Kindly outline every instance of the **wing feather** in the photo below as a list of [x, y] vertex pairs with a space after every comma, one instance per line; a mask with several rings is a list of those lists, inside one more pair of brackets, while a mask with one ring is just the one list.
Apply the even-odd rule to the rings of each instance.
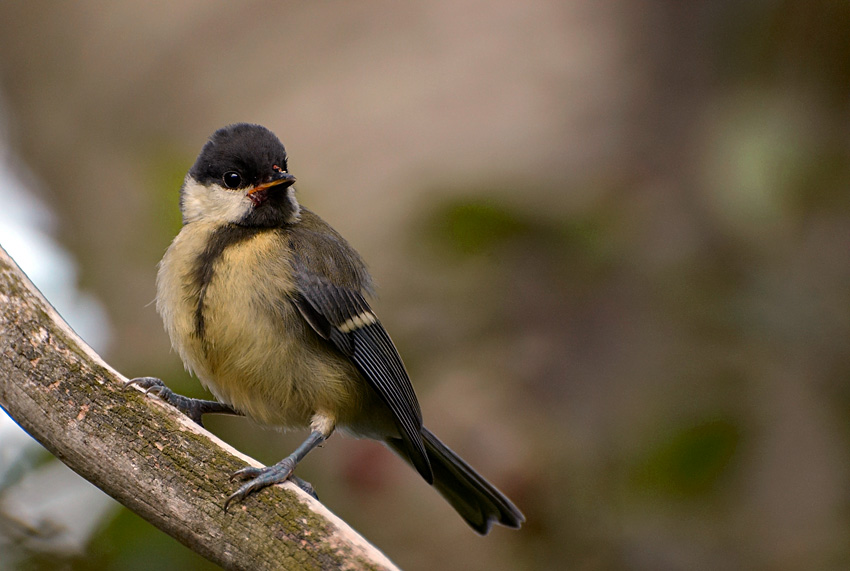
[[421, 411], [411, 383], [400, 357], [386, 330], [377, 318], [363, 295], [358, 291], [331, 283], [319, 276], [305, 272], [301, 267], [296, 274], [298, 294], [296, 303], [303, 317], [319, 335], [326, 339], [351, 360], [393, 413], [407, 452], [413, 464], [425, 480], [432, 483], [433, 475], [421, 436], [422, 424]]

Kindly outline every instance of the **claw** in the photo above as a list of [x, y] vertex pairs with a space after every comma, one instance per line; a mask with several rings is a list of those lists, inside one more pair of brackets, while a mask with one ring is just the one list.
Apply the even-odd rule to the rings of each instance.
[[167, 398], [172, 391], [160, 379], [153, 377], [140, 377], [129, 380], [124, 384], [124, 388], [127, 389], [132, 386], [137, 386], [144, 389], [144, 394], [147, 395], [152, 393], [161, 397], [164, 395], [167, 397], [162, 400], [167, 400]]
[[228, 497], [223, 506], [225, 511], [234, 500], [240, 502], [255, 492], [272, 485], [284, 482], [290, 479], [296, 463], [293, 458], [287, 457], [273, 466], [260, 468], [248, 466], [234, 472], [230, 477], [231, 481], [239, 479], [248, 481], [236, 490], [233, 494]]
[[268, 470], [268, 468], [258, 468], [249, 466], [236, 471], [230, 477], [230, 481], [251, 479], [260, 476], [264, 470]]
[[229, 506], [232, 501], [236, 500], [240, 502], [244, 500], [249, 495], [260, 488], [256, 481], [252, 480], [242, 486], [235, 492], [226, 499], [223, 507], [225, 512], [227, 511]]
[[138, 386], [143, 389], [146, 389], [146, 393], [155, 387], [159, 387], [166, 388], [164, 383], [160, 379], [153, 377], [136, 377], [125, 382], [123, 388], [126, 390], [134, 386]]
[[317, 494], [312, 484], [292, 474], [288, 480], [295, 484], [306, 493], [312, 497], [317, 500], [319, 499]]
[[125, 389], [131, 386], [137, 386], [143, 389], [146, 396], [152, 394], [161, 400], [170, 404], [182, 412], [197, 424], [203, 428], [202, 415], [209, 410], [203, 406], [208, 401], [202, 401], [185, 397], [177, 394], [167, 387], [162, 380], [154, 377], [138, 377], [126, 382], [124, 386]]
[[165, 389], [165, 387], [155, 385], [150, 387], [145, 390], [144, 394], [147, 395], [152, 393], [160, 397]]

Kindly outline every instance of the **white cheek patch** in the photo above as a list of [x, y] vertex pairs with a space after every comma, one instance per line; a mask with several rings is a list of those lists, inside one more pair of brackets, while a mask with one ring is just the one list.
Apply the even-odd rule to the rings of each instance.
[[295, 190], [293, 186], [291, 186], [285, 190], [287, 190], [287, 196], [293, 208], [293, 211], [289, 218], [286, 222], [292, 223], [296, 222], [300, 220], [300, 216], [301, 208], [295, 197]]
[[242, 192], [227, 189], [216, 184], [207, 188], [188, 175], [184, 181], [182, 202], [183, 214], [186, 223], [203, 220], [225, 222], [237, 222], [241, 220], [250, 212], [252, 205], [250, 201]]

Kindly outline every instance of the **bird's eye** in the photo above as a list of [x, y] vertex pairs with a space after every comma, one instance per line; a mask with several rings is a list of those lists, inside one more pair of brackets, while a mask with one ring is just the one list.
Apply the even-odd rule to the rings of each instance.
[[242, 182], [242, 177], [238, 172], [234, 171], [227, 171], [223, 176], [223, 182], [226, 187], [231, 189], [235, 189], [239, 187]]

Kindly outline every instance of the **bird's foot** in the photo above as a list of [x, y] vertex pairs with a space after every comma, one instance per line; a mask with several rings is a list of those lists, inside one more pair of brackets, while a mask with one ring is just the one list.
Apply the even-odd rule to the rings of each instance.
[[317, 494], [312, 484], [294, 475], [290, 475], [289, 480], [298, 486], [299, 488], [312, 497], [317, 500], [319, 499]]
[[249, 466], [234, 472], [231, 476], [230, 480], [249, 480], [227, 499], [224, 504], [225, 511], [233, 501], [242, 501], [251, 494], [269, 486], [287, 481], [291, 481], [314, 498], [318, 499], [312, 485], [292, 474], [298, 461], [290, 456], [272, 466], [259, 468]]
[[202, 415], [210, 413], [240, 414], [227, 405], [218, 402], [191, 398], [180, 395], [174, 392], [164, 384], [162, 380], [154, 377], [139, 377], [130, 380], [124, 384], [125, 389], [135, 385], [145, 389], [145, 394], [152, 394], [175, 407], [203, 428]]

